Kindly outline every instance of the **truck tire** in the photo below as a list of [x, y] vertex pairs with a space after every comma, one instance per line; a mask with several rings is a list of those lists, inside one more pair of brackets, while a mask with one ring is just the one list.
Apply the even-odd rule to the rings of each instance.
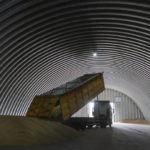
[[94, 126], [92, 125], [88, 125], [88, 128], [92, 128]]
[[106, 128], [106, 125], [101, 125], [101, 128]]

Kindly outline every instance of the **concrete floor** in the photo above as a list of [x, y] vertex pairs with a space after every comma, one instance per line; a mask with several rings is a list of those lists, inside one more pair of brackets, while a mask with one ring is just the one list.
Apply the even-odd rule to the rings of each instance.
[[57, 149], [64, 150], [150, 150], [150, 125], [143, 125], [127, 124], [119, 123], [113, 125], [112, 128], [108, 128], [104, 129], [98, 128], [88, 129], [83, 132], [84, 134], [83, 136], [77, 139], [67, 142], [51, 145], [35, 147], [15, 147], [6, 148], [2, 147], [0, 149], [4, 149], [19, 150], [19, 149], [26, 150], [31, 150], [29, 149], [36, 150], [59, 150]]

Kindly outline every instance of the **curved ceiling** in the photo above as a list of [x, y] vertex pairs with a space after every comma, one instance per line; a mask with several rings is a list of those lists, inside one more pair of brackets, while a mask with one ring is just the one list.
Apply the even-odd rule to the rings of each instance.
[[[150, 1], [146, 0], [140, 1], [123, 0], [125, 1], [109, 0], [34, 0], [30, 1], [26, 0], [2, 0], [0, 3], [0, 40], [1, 62], [1, 81], [0, 114], [5, 115], [25, 115], [30, 104], [34, 96], [40, 94], [49, 90], [86, 73], [100, 72], [104, 72], [105, 84], [107, 88], [112, 88], [120, 91], [126, 94], [135, 100], [147, 119], [150, 120], [149, 110], [150, 108]], [[93, 58], [92, 53], [97, 51], [97, 56]]]

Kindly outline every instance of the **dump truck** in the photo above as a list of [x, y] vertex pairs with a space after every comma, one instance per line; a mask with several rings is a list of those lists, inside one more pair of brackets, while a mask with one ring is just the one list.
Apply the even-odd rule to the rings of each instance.
[[105, 89], [103, 77], [103, 73], [94, 73], [92, 74], [86, 74], [62, 85], [47, 92], [40, 95], [35, 96], [28, 109], [26, 116], [31, 117], [33, 117], [44, 118], [61, 122], [65, 122], [70, 119], [73, 114], [75, 113], [90, 101], [94, 98]]

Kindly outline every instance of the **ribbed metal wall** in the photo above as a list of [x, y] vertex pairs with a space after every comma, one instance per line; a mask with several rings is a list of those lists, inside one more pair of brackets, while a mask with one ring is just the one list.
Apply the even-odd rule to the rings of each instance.
[[[106, 89], [96, 98], [91, 101], [97, 100], [103, 101], [108, 100], [113, 103], [113, 107], [114, 111], [113, 116], [114, 122], [118, 122], [122, 120], [129, 119], [144, 119], [143, 113], [142, 113], [140, 109], [134, 101], [129, 97], [121, 92], [111, 89]], [[90, 103], [83, 107], [83, 108], [73, 115], [75, 117], [88, 117], [90, 113]], [[122, 101], [117, 101], [116, 98], [122, 99], [120, 100]]]
[[[142, 119], [144, 118], [143, 114], [140, 109], [134, 101], [135, 100], [133, 100], [129, 97], [121, 92], [111, 89], [107, 89], [104, 91], [99, 95], [98, 94], [98, 99], [101, 100], [109, 100], [114, 103], [114, 121], [116, 122], [127, 119]], [[122, 101], [117, 101], [116, 98], [118, 98]]]
[[[150, 0], [137, 0], [135, 1], [127, 0], [48, 0], [0, 0], [0, 46], [1, 58], [0, 89], [0, 115], [25, 115], [29, 106], [35, 95], [39, 95], [80, 76], [86, 73], [100, 72], [104, 72], [105, 84], [107, 88], [112, 88], [121, 91], [136, 100], [136, 102], [143, 112], [146, 118], [150, 121], [150, 116], [149, 112], [150, 106]], [[93, 58], [92, 53], [96, 51], [98, 56]]]

